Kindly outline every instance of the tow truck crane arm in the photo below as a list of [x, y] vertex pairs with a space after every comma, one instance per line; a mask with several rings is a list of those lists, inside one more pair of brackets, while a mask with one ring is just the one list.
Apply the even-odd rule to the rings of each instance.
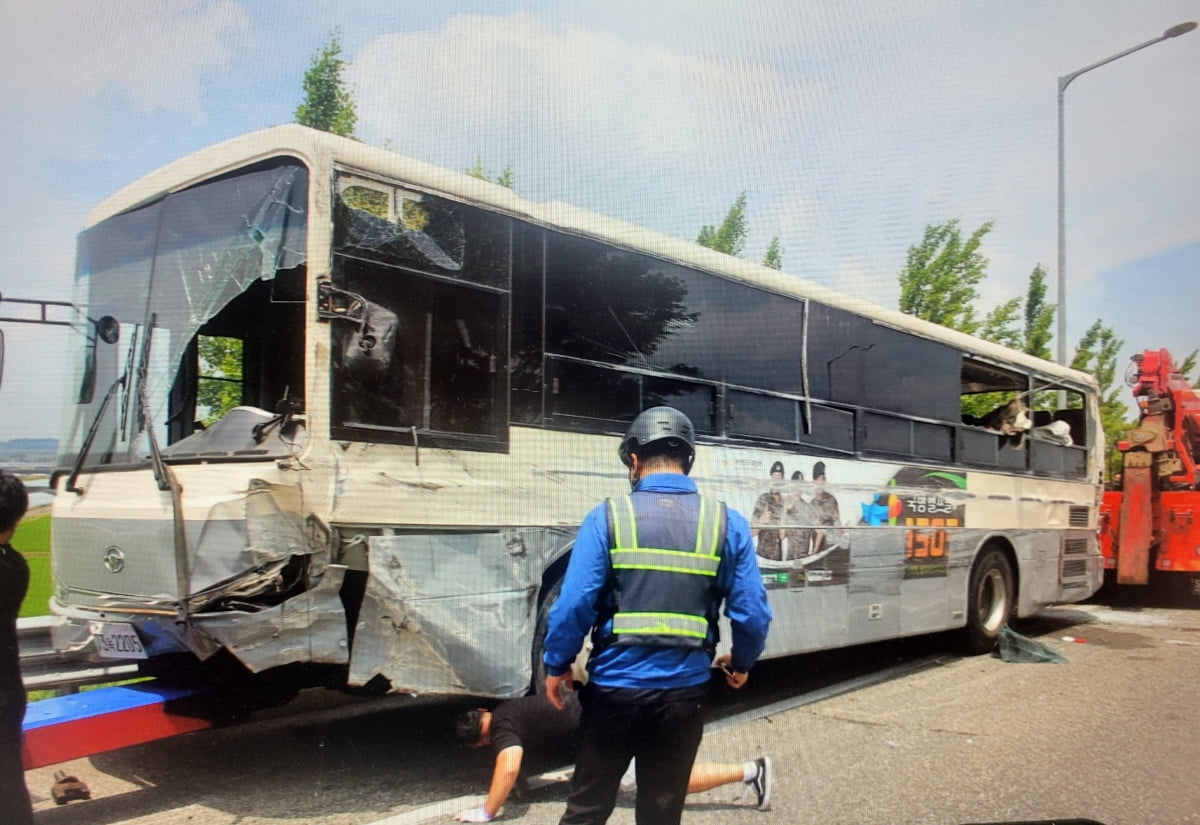
[[1139, 424], [1116, 444], [1123, 457], [1119, 492], [1106, 492], [1104, 504], [1108, 525], [1102, 540], [1107, 566], [1115, 570], [1117, 585], [1148, 585], [1151, 570], [1200, 573], [1200, 524], [1195, 516], [1200, 507], [1200, 397], [1180, 373], [1167, 349], [1147, 350], [1133, 357], [1126, 379], [1139, 406]]

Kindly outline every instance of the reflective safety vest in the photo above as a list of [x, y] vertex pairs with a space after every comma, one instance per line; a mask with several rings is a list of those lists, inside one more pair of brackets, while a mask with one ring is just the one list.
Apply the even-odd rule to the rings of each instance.
[[[611, 568], [610, 596], [593, 633], [593, 642], [599, 650], [612, 644], [699, 648], [713, 651], [717, 638], [717, 576], [725, 543], [726, 516], [725, 503], [693, 494], [640, 492], [630, 496], [606, 500]], [[611, 635], [600, 629], [611, 619]]]

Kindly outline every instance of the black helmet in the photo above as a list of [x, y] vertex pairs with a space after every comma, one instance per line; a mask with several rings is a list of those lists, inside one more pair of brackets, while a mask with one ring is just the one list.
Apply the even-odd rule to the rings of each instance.
[[690, 472], [694, 457], [694, 431], [691, 421], [685, 414], [674, 408], [667, 406], [659, 406], [645, 410], [635, 418], [621, 442], [618, 451], [622, 462], [627, 466], [631, 466], [631, 453], [639, 453], [640, 449], [653, 442], [668, 441], [667, 445], [678, 449], [686, 447], [686, 456], [684, 464], [685, 474]]

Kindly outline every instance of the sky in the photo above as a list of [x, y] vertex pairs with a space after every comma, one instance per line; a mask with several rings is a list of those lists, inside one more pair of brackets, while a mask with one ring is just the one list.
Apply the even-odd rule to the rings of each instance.
[[[894, 309], [905, 255], [927, 225], [958, 218], [965, 233], [994, 220], [981, 250], [990, 260], [979, 312], [1023, 294], [1035, 264], [1049, 273], [1049, 301], [1057, 300], [1057, 79], [1154, 38], [1176, 23], [1200, 19], [1196, 0], [1007, 0], [1001, 4], [937, 0], [657, 0], [549, 0], [545, 2], [370, 0], [313, 3], [266, 0], [18, 0], [0, 6], [0, 174], [6, 196], [0, 199], [0, 298], [70, 300], [76, 238], [91, 208], [118, 189], [179, 156], [227, 138], [294, 119], [304, 72], [336, 28], [359, 115], [357, 138], [451, 169], [515, 170], [517, 193], [532, 201], [560, 200], [686, 239], [721, 220], [740, 192], [747, 192], [750, 234], [744, 256], [759, 261], [773, 235], [782, 239], [784, 271]], [[1136, 351], [1165, 347], [1182, 357], [1198, 347], [1200, 254], [1200, 35], [1200, 30], [1147, 47], [1075, 78], [1064, 95], [1067, 350], [1099, 318], [1123, 339], [1122, 364]], [[57, 436], [75, 360], [72, 337], [64, 328], [0, 322], [5, 348], [0, 390], [0, 439]], [[0, 318], [28, 312], [0, 301]]]

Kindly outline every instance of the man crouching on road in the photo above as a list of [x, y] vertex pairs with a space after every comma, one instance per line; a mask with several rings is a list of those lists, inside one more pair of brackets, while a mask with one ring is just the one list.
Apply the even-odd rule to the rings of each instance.
[[[463, 822], [489, 822], [498, 817], [511, 791], [522, 783], [528, 760], [552, 769], [575, 762], [574, 743], [580, 715], [579, 703], [572, 692], [566, 696], [564, 710], [555, 709], [544, 695], [531, 695], [503, 701], [494, 710], [480, 709], [460, 713], [455, 719], [455, 736], [458, 741], [473, 748], [490, 747], [494, 761], [492, 779], [483, 805], [457, 813], [454, 818]], [[769, 757], [762, 756], [742, 763], [695, 763], [692, 767], [687, 790], [689, 794], [711, 790], [724, 785], [742, 784], [742, 797], [750, 793], [757, 809], [764, 810], [769, 806], [773, 780], [773, 767]], [[636, 763], [632, 763], [623, 776], [620, 785], [622, 791], [636, 789]]]
[[716, 659], [731, 687], [740, 689], [763, 649], [772, 616], [760, 577], [747, 519], [721, 502], [700, 496], [689, 474], [694, 458], [694, 430], [688, 417], [672, 407], [654, 407], [639, 414], [620, 443], [619, 456], [628, 469], [633, 495], [608, 500], [589, 513], [580, 527], [559, 598], [551, 610], [545, 645], [546, 695], [562, 711], [565, 691], [572, 687], [569, 668], [590, 630], [593, 647], [588, 664], [590, 680], [581, 693], [582, 712], [576, 746], [576, 765], [562, 825], [596, 825], [606, 822], [614, 806], [622, 775], [631, 757], [636, 757], [636, 822], [640, 825], [678, 825], [692, 767], [703, 732], [704, 710], [721, 605], [732, 626], [732, 652]]

